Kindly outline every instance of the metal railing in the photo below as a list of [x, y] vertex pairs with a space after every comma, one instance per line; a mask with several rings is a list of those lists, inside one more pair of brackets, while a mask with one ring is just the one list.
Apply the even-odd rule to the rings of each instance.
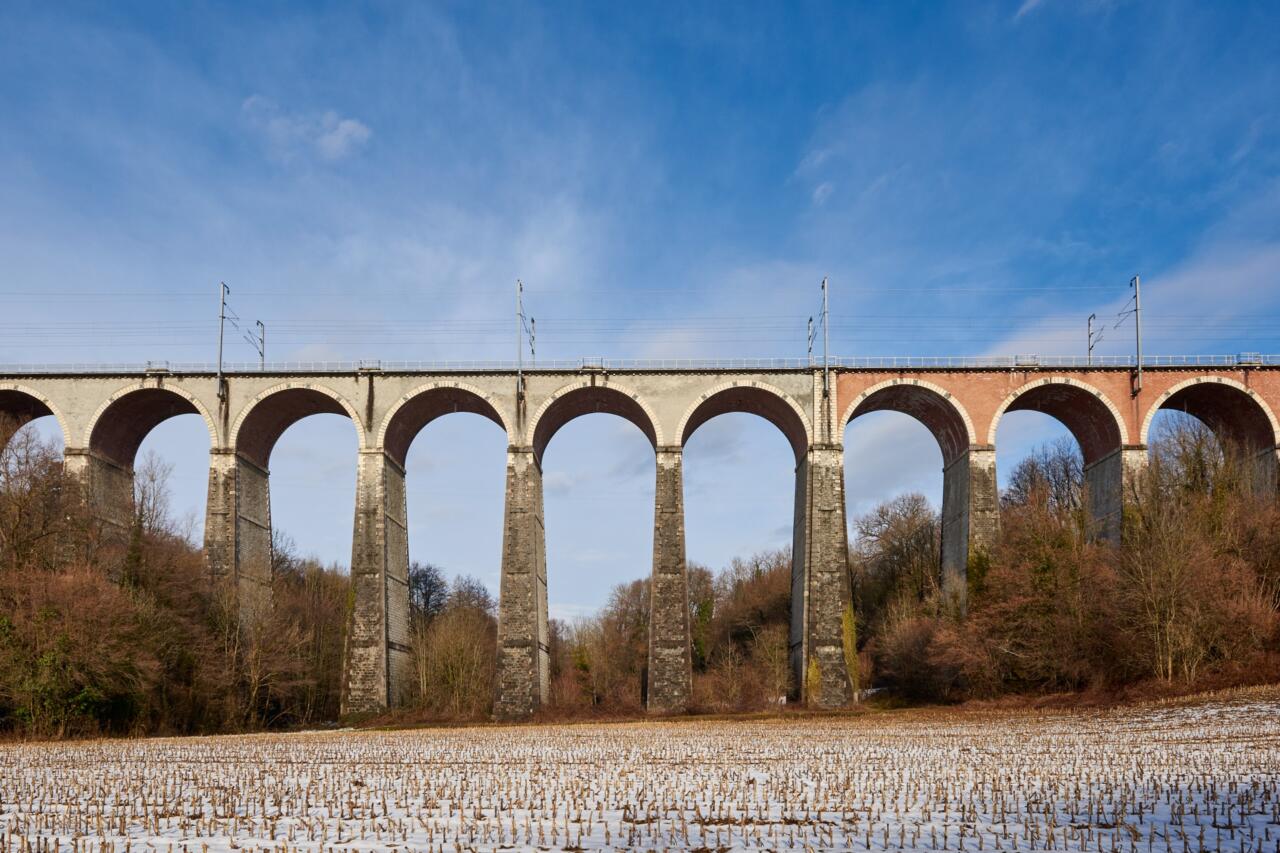
[[[1043, 356], [1026, 354], [1006, 356], [878, 356], [834, 358], [829, 363], [837, 369], [883, 370], [888, 369], [1119, 369], [1137, 366], [1133, 356]], [[368, 371], [399, 373], [458, 373], [515, 372], [515, 361], [482, 360], [472, 361], [406, 361], [362, 360], [358, 361], [318, 361], [274, 362], [261, 366], [256, 362], [233, 362], [222, 365], [225, 373], [348, 373]], [[626, 359], [584, 358], [573, 360], [552, 360], [524, 366], [525, 372], [605, 370], [609, 371], [778, 370], [821, 369], [821, 362], [804, 359]], [[0, 375], [144, 374], [148, 373], [209, 374], [217, 371], [214, 363], [151, 361], [140, 363], [56, 363], [0, 364]], [[1240, 353], [1223, 355], [1145, 356], [1143, 367], [1280, 367], [1280, 354]]]

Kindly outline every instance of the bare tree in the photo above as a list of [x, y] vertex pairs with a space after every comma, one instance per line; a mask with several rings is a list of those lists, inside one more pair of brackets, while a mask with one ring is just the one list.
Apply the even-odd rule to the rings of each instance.
[[169, 530], [171, 497], [170, 483], [174, 466], [159, 456], [153, 449], [144, 454], [141, 464], [134, 467], [134, 502], [135, 522], [144, 535], [155, 535]]
[[1008, 485], [1001, 496], [1002, 506], [1006, 508], [1026, 505], [1035, 500], [1045, 500], [1050, 508], [1057, 512], [1076, 513], [1082, 508], [1084, 501], [1083, 457], [1078, 444], [1073, 437], [1065, 436], [1053, 442], [1040, 445], [1017, 465], [1010, 476]]
[[775, 702], [791, 693], [793, 680], [789, 651], [788, 626], [775, 623], [760, 628], [755, 633], [752, 648], [752, 660], [759, 667], [768, 703]]
[[433, 564], [414, 561], [409, 565], [409, 589], [411, 616], [415, 621], [428, 622], [444, 610], [449, 594], [449, 586], [441, 569]]

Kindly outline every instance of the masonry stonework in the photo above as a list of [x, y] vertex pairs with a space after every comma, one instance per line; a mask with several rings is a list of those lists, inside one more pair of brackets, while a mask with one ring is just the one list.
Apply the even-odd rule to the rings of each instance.
[[975, 560], [982, 560], [997, 537], [999, 526], [999, 501], [997, 484], [995, 451], [993, 447], [972, 446], [944, 468], [941, 544], [941, 584], [944, 598], [955, 612], [964, 613], [967, 609], [969, 569]]
[[519, 384], [512, 371], [397, 371], [371, 366], [321, 373], [238, 372], [225, 374], [172, 371], [0, 374], [0, 419], [55, 418], [64, 437], [66, 469], [80, 480], [107, 536], [123, 536], [131, 523], [134, 456], [150, 429], [169, 418], [190, 413], [204, 419], [211, 439], [205, 547], [210, 579], [235, 598], [243, 619], [270, 607], [272, 517], [268, 465], [273, 444], [290, 425], [315, 413], [349, 416], [360, 446], [352, 556], [353, 606], [343, 708], [349, 711], [373, 711], [401, 702], [408, 679], [408, 547], [404, 468], [409, 443], [426, 422], [458, 411], [480, 413], [506, 432], [509, 444], [501, 571], [495, 716], [526, 718], [548, 697], [547, 576], [540, 454], [564, 422], [591, 412], [613, 413], [634, 423], [653, 444], [657, 461], [648, 699], [654, 713], [686, 708], [689, 695], [689, 638], [681, 463], [683, 446], [702, 423], [727, 412], [747, 412], [773, 423], [788, 440], [796, 460], [791, 645], [797, 692], [813, 705], [836, 706], [849, 700], [841, 620], [850, 600], [843, 468], [858, 478], [863, 460], [844, 457], [842, 430], [865, 411], [900, 411], [922, 422], [938, 440], [944, 458], [942, 583], [963, 606], [966, 575], [996, 535], [999, 520], [995, 462], [996, 429], [1006, 412], [1034, 410], [1055, 417], [1075, 436], [1084, 454], [1089, 500], [1099, 537], [1115, 541], [1123, 525], [1124, 508], [1144, 470], [1153, 415], [1164, 408], [1194, 415], [1253, 460], [1258, 490], [1275, 496], [1280, 486], [1280, 366], [1147, 367], [1140, 386], [1129, 368], [947, 367], [890, 369], [833, 367], [826, 383], [821, 368], [607, 368], [602, 364], [562, 370], [525, 370]]
[[811, 449], [797, 469], [796, 543], [793, 558], [792, 668], [799, 693], [807, 704], [827, 708], [843, 706], [852, 698], [844, 646], [844, 618], [852, 616], [848, 561], [848, 543], [845, 516], [843, 451], [838, 446]]
[[692, 695], [692, 674], [689, 599], [685, 544], [682, 468], [682, 454], [679, 448], [664, 448], [657, 451], [654, 530], [650, 609], [647, 706], [652, 713], [677, 713], [687, 710]]
[[272, 551], [269, 476], [265, 470], [232, 452], [216, 451], [211, 453], [205, 531], [206, 565], [217, 590], [234, 597], [232, 605], [246, 623], [260, 619], [270, 609], [273, 555]]
[[342, 701], [342, 714], [367, 714], [403, 703], [412, 671], [409, 630], [407, 506], [403, 468], [378, 448], [360, 452], [351, 569], [353, 600], [347, 635], [346, 670]]
[[549, 692], [549, 659], [543, 491], [540, 463], [531, 449], [510, 449], [508, 454], [499, 611], [497, 679], [494, 713], [498, 719], [519, 719], [531, 715], [547, 701]]

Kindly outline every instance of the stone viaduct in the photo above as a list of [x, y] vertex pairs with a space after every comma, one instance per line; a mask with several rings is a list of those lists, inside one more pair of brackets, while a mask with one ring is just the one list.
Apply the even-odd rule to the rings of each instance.
[[1280, 463], [1280, 358], [1254, 362], [1230, 358], [1145, 367], [1140, 391], [1132, 366], [1078, 366], [1073, 362], [870, 360], [831, 368], [773, 362], [676, 366], [598, 362], [515, 371], [500, 367], [449, 370], [364, 363], [338, 368], [231, 370], [220, 380], [207, 366], [0, 372], [0, 413], [22, 421], [52, 415], [63, 432], [67, 469], [80, 477], [102, 520], [124, 527], [131, 521], [133, 464], [140, 444], [152, 428], [172, 416], [198, 414], [207, 425], [210, 447], [205, 553], [212, 582], [235, 592], [242, 614], [269, 605], [271, 553], [270, 461], [273, 447], [289, 425], [316, 413], [349, 416], [359, 440], [352, 566], [354, 605], [345, 672], [344, 712], [359, 714], [399, 703], [409, 676], [405, 461], [410, 445], [425, 424], [455, 412], [479, 413], [505, 432], [508, 446], [499, 615], [496, 716], [513, 720], [533, 713], [548, 694], [547, 575], [543, 521], [542, 454], [561, 426], [585, 413], [606, 412], [629, 420], [649, 438], [656, 458], [648, 703], [652, 712], [679, 712], [690, 699], [691, 677], [681, 450], [702, 424], [723, 413], [752, 412], [779, 428], [796, 456], [791, 635], [792, 661], [802, 698], [818, 706], [839, 706], [850, 698], [842, 650], [841, 617], [850, 600], [842, 443], [845, 425], [867, 412], [893, 410], [915, 417], [934, 434], [945, 458], [941, 569], [945, 590], [963, 607], [968, 561], [991, 541], [999, 523], [994, 444], [1000, 418], [1010, 410], [1038, 410], [1057, 418], [1074, 434], [1083, 451], [1090, 505], [1100, 537], [1118, 538], [1125, 491], [1145, 464], [1152, 417], [1161, 408], [1187, 411], [1245, 449], [1255, 463], [1260, 488], [1275, 491]]

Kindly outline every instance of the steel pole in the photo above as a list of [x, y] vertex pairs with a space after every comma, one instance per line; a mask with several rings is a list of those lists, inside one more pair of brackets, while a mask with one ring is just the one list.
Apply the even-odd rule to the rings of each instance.
[[828, 285], [828, 278], [824, 276], [822, 283], [823, 301], [823, 324], [824, 346], [823, 359], [824, 363], [823, 384], [824, 396], [829, 396], [830, 389], [829, 384], [829, 318]]
[[523, 397], [522, 352], [523, 339], [522, 326], [523, 319], [522, 298], [522, 281], [517, 278], [516, 299], [517, 357], [517, 398]]
[[1131, 282], [1135, 291], [1135, 320], [1136, 352], [1137, 362], [1135, 396], [1142, 391], [1143, 368], [1142, 325], [1140, 290], [1140, 276], [1135, 275]]
[[220, 300], [217, 369], [217, 392], [219, 399], [225, 399], [224, 391], [223, 360], [224, 331], [225, 321], [226, 297], [230, 288], [223, 282], [219, 283]]

